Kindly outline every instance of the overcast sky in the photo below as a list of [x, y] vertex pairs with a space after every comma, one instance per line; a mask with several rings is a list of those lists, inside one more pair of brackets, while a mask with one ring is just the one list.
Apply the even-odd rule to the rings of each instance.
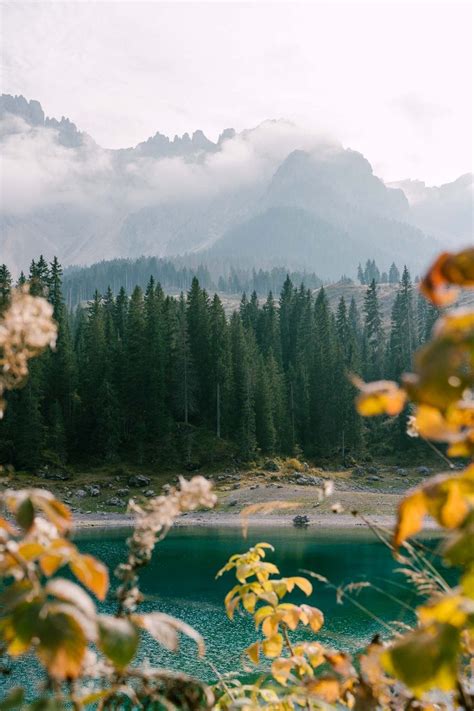
[[172, 136], [199, 128], [214, 139], [224, 127], [250, 128], [268, 118], [287, 118], [309, 130], [327, 134], [364, 153], [383, 179], [419, 178], [431, 185], [449, 181], [472, 169], [473, 31], [471, 2], [425, 0], [298, 2], [170, 2], [21, 2], [2, 1], [2, 91], [38, 99], [49, 116], [66, 115], [104, 147], [123, 147], [135, 144], [158, 131]]

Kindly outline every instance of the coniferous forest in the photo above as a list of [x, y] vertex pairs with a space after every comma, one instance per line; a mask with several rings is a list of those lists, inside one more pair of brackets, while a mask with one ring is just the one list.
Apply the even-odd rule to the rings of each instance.
[[[404, 270], [397, 287], [389, 329], [382, 322], [375, 279], [368, 285], [362, 310], [341, 298], [335, 311], [331, 310], [324, 288], [313, 292], [287, 278], [280, 293], [259, 300], [256, 293], [242, 296], [239, 309], [227, 317], [218, 295], [210, 296], [194, 277], [189, 290], [178, 298], [169, 297], [151, 277], [145, 290], [136, 286], [129, 297], [123, 286], [115, 296], [111, 288], [70, 312], [63, 296], [61, 267], [56, 259], [49, 265], [42, 257], [32, 264], [27, 278], [31, 294], [44, 296], [51, 302], [59, 329], [57, 348], [33, 361], [30, 378], [23, 388], [11, 394], [4, 420], [0, 424], [0, 463], [12, 462], [18, 469], [33, 469], [46, 464], [60, 464], [118, 462], [194, 464], [193, 440], [212, 436], [213, 450], [219, 440], [228, 444], [239, 461], [251, 461], [258, 454], [303, 454], [307, 457], [343, 460], [360, 456], [366, 450], [381, 456], [419, 446], [405, 435], [407, 412], [394, 419], [363, 422], [353, 407], [355, 389], [348, 376], [355, 373], [367, 380], [384, 378], [395, 379], [410, 367], [413, 351], [429, 337], [437, 311], [415, 293], [408, 270]], [[12, 280], [5, 264], [0, 269], [0, 309], [6, 305]]]

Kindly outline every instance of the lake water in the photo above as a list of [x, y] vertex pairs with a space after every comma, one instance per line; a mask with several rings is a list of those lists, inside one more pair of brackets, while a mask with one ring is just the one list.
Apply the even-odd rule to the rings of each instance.
[[[143, 653], [152, 664], [177, 668], [210, 681], [216, 678], [211, 664], [221, 673], [239, 671], [241, 653], [255, 638], [255, 629], [249, 617], [237, 615], [232, 623], [227, 619], [223, 604], [224, 595], [235, 583], [235, 578], [229, 573], [215, 581], [215, 574], [232, 553], [243, 552], [252, 544], [264, 540], [275, 546], [275, 553], [270, 556], [284, 576], [297, 575], [301, 569], [313, 570], [325, 576], [337, 585], [366, 579], [384, 592], [370, 588], [362, 590], [355, 599], [376, 617], [410, 623], [414, 618], [409, 608], [417, 604], [416, 595], [401, 575], [394, 572], [397, 566], [387, 548], [366, 530], [329, 531], [310, 529], [278, 528], [250, 530], [247, 540], [243, 539], [240, 529], [179, 528], [157, 547], [151, 564], [141, 575], [141, 587], [146, 596], [143, 610], [159, 610], [178, 617], [195, 627], [205, 639], [207, 651], [206, 660], [197, 659], [195, 644], [183, 638], [180, 653], [173, 654], [161, 649], [153, 640], [147, 638]], [[352, 652], [357, 651], [377, 633], [387, 633], [376, 619], [349, 603], [337, 604], [335, 593], [314, 580], [315, 590], [307, 602], [322, 609], [327, 620], [319, 638], [329, 645]], [[81, 549], [104, 560], [112, 570], [125, 555], [125, 537], [118, 534], [92, 532], [78, 541]], [[19, 684], [32, 677], [33, 669], [29, 660], [23, 660], [14, 681]], [[115, 610], [113, 600], [101, 607], [105, 612]], [[295, 602], [303, 601], [304, 595], [290, 597]], [[11, 680], [0, 681], [0, 685], [11, 684]]]

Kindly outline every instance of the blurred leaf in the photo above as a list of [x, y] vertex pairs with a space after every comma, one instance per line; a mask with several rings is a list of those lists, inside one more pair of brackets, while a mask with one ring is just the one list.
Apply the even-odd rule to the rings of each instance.
[[8, 711], [14, 709], [21, 708], [24, 698], [24, 688], [18, 687], [13, 689], [8, 692], [5, 698], [0, 701], [0, 711]]
[[474, 504], [474, 465], [472, 465], [458, 475], [441, 475], [431, 478], [421, 487], [414, 490], [403, 499], [399, 506], [397, 523], [394, 540], [395, 546], [399, 546], [403, 541], [421, 530], [424, 516], [429, 513], [441, 526], [448, 528], [455, 528], [461, 525]]
[[67, 532], [72, 526], [72, 514], [67, 506], [54, 498], [44, 497], [38, 497], [35, 502], [52, 524], [55, 525], [60, 532]]
[[29, 497], [25, 497], [18, 505], [15, 513], [16, 519], [19, 525], [27, 532], [32, 527], [34, 520], [35, 513], [32, 501]]
[[61, 578], [55, 578], [47, 583], [45, 587], [45, 592], [50, 595], [56, 598], [72, 604], [81, 610], [87, 616], [91, 618], [95, 617], [96, 611], [94, 603], [87, 593], [79, 586], [69, 580]]
[[445, 315], [437, 321], [432, 340], [417, 351], [414, 357], [414, 373], [403, 375], [402, 382], [409, 396], [414, 402], [431, 406], [444, 411], [452, 404], [462, 400], [464, 392], [474, 385], [474, 311], [459, 309]]
[[474, 512], [471, 512], [460, 530], [455, 532], [448, 538], [443, 547], [442, 551], [444, 560], [451, 565], [456, 566], [463, 566], [468, 567], [474, 564]]
[[23, 599], [14, 607], [10, 616], [7, 620], [3, 631], [3, 635], [8, 643], [8, 653], [13, 656], [17, 656], [24, 653], [30, 646], [37, 633], [40, 617], [43, 607], [44, 600], [38, 596], [31, 599]]
[[52, 541], [45, 554], [42, 555], [39, 561], [40, 568], [45, 576], [49, 577], [55, 573], [62, 565], [64, 565], [77, 550], [71, 542], [63, 538], [59, 538]]
[[359, 414], [368, 417], [383, 415], [394, 416], [400, 414], [405, 405], [406, 399], [406, 394], [404, 390], [400, 389], [395, 382], [385, 380], [368, 383], [363, 382], [360, 378], [353, 378], [354, 385], [359, 388], [360, 392], [356, 399], [356, 407]]
[[422, 491], [417, 491], [412, 494], [404, 498], [399, 505], [397, 525], [393, 544], [397, 547], [404, 541], [417, 533], [422, 529], [424, 516], [427, 512], [426, 504], [424, 495]]
[[462, 628], [466, 623], [470, 616], [474, 616], [474, 607], [470, 600], [466, 600], [461, 594], [457, 593], [443, 595], [417, 608], [417, 614], [419, 619], [422, 624], [433, 622], [446, 623], [458, 628]]
[[322, 699], [331, 704], [337, 702], [340, 696], [340, 683], [336, 678], [328, 676], [322, 676], [315, 679], [310, 679], [305, 685], [306, 691], [310, 694]]
[[278, 658], [273, 661], [271, 668], [272, 674], [276, 681], [285, 686], [289, 678], [294, 667], [294, 663], [292, 659], [286, 658]]
[[58, 603], [48, 605], [46, 616], [42, 617], [37, 629], [37, 634], [40, 640], [37, 650], [38, 656], [52, 677], [58, 679], [75, 678], [79, 676], [86, 651], [88, 642], [88, 629], [90, 625], [87, 620], [78, 610], [71, 605]]
[[0, 528], [6, 531], [10, 534], [16, 535], [14, 534], [16, 533], [15, 529], [11, 523], [2, 517], [0, 517]]
[[403, 637], [388, 650], [381, 655], [382, 663], [387, 672], [394, 676], [405, 684], [418, 696], [429, 690], [436, 689], [443, 691], [451, 691], [457, 686], [458, 656], [460, 645], [460, 631], [450, 624], [434, 623], [427, 627], [416, 629]]
[[435, 304], [439, 306], [445, 306], [454, 301], [457, 297], [459, 289], [451, 287], [474, 287], [474, 248], [469, 248], [456, 253], [442, 253], [434, 262], [421, 282], [420, 288], [423, 294]]
[[142, 615], [135, 615], [132, 619], [139, 626], [145, 630], [157, 641], [171, 651], [176, 651], [178, 647], [178, 633], [184, 634], [196, 642], [200, 657], [204, 656], [205, 652], [205, 647], [203, 639], [201, 635], [189, 625], [175, 618], [164, 613], [156, 612]]
[[51, 698], [43, 698], [35, 701], [27, 706], [28, 711], [64, 711], [64, 705], [57, 701]]
[[105, 599], [108, 589], [109, 583], [108, 570], [106, 566], [91, 555], [83, 555], [79, 554], [74, 556], [70, 563], [71, 570], [78, 579], [81, 582], [87, 587], [101, 600]]
[[137, 650], [139, 641], [139, 636], [136, 627], [127, 619], [103, 615], [98, 618], [99, 638], [99, 647], [118, 669], [124, 669], [133, 659]]

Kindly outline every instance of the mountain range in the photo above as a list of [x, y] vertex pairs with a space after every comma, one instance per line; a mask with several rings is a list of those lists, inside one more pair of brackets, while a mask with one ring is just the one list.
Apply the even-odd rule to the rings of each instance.
[[212, 264], [267, 268], [277, 266], [314, 271], [327, 280], [354, 273], [357, 263], [373, 257], [383, 270], [393, 261], [404, 261], [417, 273], [439, 249], [461, 246], [472, 241], [473, 207], [473, 176], [469, 173], [448, 184], [433, 188], [412, 179], [388, 185], [375, 175], [368, 160], [360, 153], [321, 136], [309, 135], [287, 121], [266, 121], [255, 128], [238, 132], [226, 128], [214, 143], [199, 130], [170, 139], [159, 132], [136, 146], [122, 149], [104, 149], [67, 118], [48, 118], [39, 102], [5, 94], [0, 98], [1, 190], [0, 219], [0, 261], [8, 263], [14, 272], [28, 267], [30, 261], [41, 253], [49, 259], [56, 254], [64, 265], [85, 264], [116, 257], [188, 255], [190, 259]]

